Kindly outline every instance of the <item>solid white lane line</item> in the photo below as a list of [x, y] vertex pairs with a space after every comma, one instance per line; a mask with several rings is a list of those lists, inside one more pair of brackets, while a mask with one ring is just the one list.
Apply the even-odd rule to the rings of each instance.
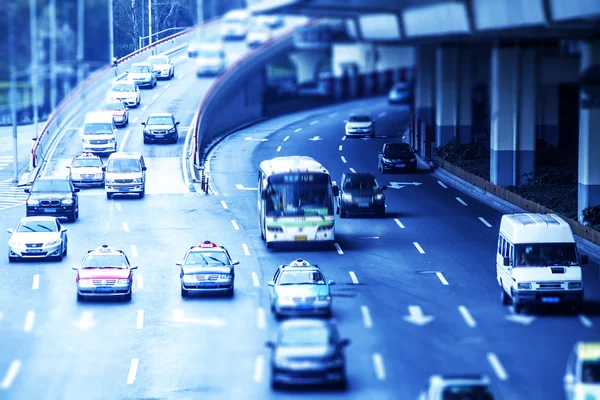
[[144, 284], [143, 275], [138, 273], [137, 275], [136, 273], [136, 278], [138, 285], [138, 289], [143, 289]]
[[413, 244], [416, 248], [421, 254], [425, 254], [424, 250], [422, 248], [419, 244], [418, 242], [413, 242]]
[[127, 380], [127, 384], [133, 384], [135, 381], [137, 371], [139, 362], [139, 359], [135, 358], [134, 357], [131, 362]]
[[283, 140], [284, 142], [288, 140], [289, 138], [289, 136], [286, 136]]
[[357, 277], [355, 273], [356, 272], [350, 271], [349, 270], [349, 274], [353, 284], [358, 284], [359, 282]]
[[258, 307], [257, 312], [257, 325], [258, 329], [264, 329], [266, 326], [266, 317], [264, 308], [260, 307]]
[[406, 227], [401, 223], [401, 221], [399, 219], [395, 218], [394, 220], [399, 227], [403, 229]]
[[181, 74], [176, 77], [179, 79], [183, 78], [185, 74]]
[[363, 320], [363, 322], [366, 328], [372, 328], [373, 324], [368, 307], [363, 305], [362, 307], [361, 305], [361, 312]]
[[231, 220], [231, 224], [232, 222], [233, 227], [235, 230], [239, 230], [240, 229], [236, 221], [235, 220]]
[[303, 129], [301, 128], [297, 128], [294, 132], [296, 133], [301, 131]]
[[492, 367], [499, 379], [504, 381], [508, 379], [508, 376], [502, 365], [497, 357], [494, 353], [488, 353], [487, 356], [488, 361]]
[[222, 206], [224, 209], [228, 209], [228, 207], [224, 200], [221, 200], [220, 202]]
[[0, 389], [6, 390], [10, 388], [20, 369], [22, 364], [20, 360], [13, 360], [10, 365], [1, 382], [0, 383]]
[[247, 245], [246, 244], [242, 244], [242, 247], [244, 252], [246, 256], [250, 256], [250, 253]]
[[315, 121], [311, 121], [310, 124], [310, 125], [314, 125], [320, 122], [317, 120], [313, 120]]
[[253, 378], [254, 382], [258, 383], [261, 382], [264, 370], [264, 365], [265, 363], [264, 356], [260, 355], [256, 357]]
[[282, 146], [278, 146], [277, 150], [275, 151], [280, 152], [281, 150]]
[[122, 152], [123, 152], [124, 148], [131, 133], [131, 131], [129, 128], [125, 133], [124, 137], [120, 144], [120, 148], [119, 151]]
[[456, 197], [455, 199], [464, 206], [467, 206], [467, 203], [463, 201], [460, 197]]
[[144, 105], [142, 108], [142, 110], [146, 110], [148, 107], [148, 105]]
[[373, 361], [373, 363], [376, 375], [379, 380], [385, 380], [386, 376], [386, 373], [384, 365], [382, 356], [378, 353], [374, 353], [372, 357]]
[[384, 112], [380, 112], [378, 115], [378, 117], [385, 117], [387, 114], [387, 112], [383, 111]]
[[117, 203], [116, 201], [115, 206], [117, 210], [117, 211], [121, 212], [122, 211], [122, 207], [120, 203], [118, 201]]
[[339, 114], [336, 112], [329, 114], [329, 118], [333, 118], [337, 116]]
[[39, 288], [39, 274], [35, 274], [33, 275], [32, 290], [38, 290]]
[[437, 183], [442, 187], [446, 189], [448, 188], [443, 182], [438, 180]]
[[130, 230], [128, 224], [126, 222], [122, 222], [122, 226], [124, 230], [124, 231], [129, 232]]
[[158, 99], [159, 94], [158, 93], [152, 96], [152, 98], [154, 101], [157, 97]]
[[478, 217], [478, 219], [488, 227], [492, 227], [493, 226], [482, 217]]
[[347, 163], [347, 161], [344, 156], [341, 156], [341, 159], [343, 163]]
[[252, 277], [254, 286], [259, 287], [260, 285], [259, 279], [257, 274], [256, 272], [252, 272]]
[[469, 327], [474, 328], [478, 325], [468, 310], [465, 306], [462, 305], [458, 307], [459, 311], [464, 319], [466, 323]]
[[346, 140], [346, 136], [343, 136], [341, 140], [343, 141]]
[[339, 145], [339, 151], [342, 151], [343, 146], [341, 145]]
[[140, 330], [143, 328], [144, 316], [144, 310], [137, 310], [137, 314], [136, 329]]
[[593, 322], [583, 314], [580, 314], [579, 317], [580, 322], [587, 328], [592, 328], [593, 324]]
[[133, 257], [138, 257], [138, 253], [136, 245], [132, 245], [130, 246], [131, 252]]
[[349, 168], [349, 169], [352, 173], [356, 173], [355, 169], [353, 168]]
[[445, 278], [442, 273], [443, 272], [436, 272], [436, 275], [439, 279], [443, 285], [449, 285], [448, 281]]
[[136, 123], [138, 121], [138, 117], [134, 117], [131, 122], [134, 123]]
[[35, 313], [33, 310], [29, 310], [26, 315], [26, 317], [24, 325], [24, 329], [25, 333], [27, 333], [31, 332], [34, 326], [35, 320]]
[[334, 247], [335, 247], [338, 253], [338, 254], [343, 255], [344, 253], [338, 243], [334, 243]]

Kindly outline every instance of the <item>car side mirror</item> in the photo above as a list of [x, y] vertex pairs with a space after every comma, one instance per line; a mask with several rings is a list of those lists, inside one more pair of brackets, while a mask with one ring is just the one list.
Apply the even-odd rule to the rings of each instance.
[[346, 338], [344, 339], [343, 339], [339, 342], [339, 346], [341, 347], [345, 347], [349, 345], [351, 343], [350, 339]]
[[106, 167], [104, 165], [102, 168], [102, 171], [106, 171]]
[[61, 228], [61, 232], [67, 232], [67, 228], [63, 227]]
[[239, 265], [240, 264], [239, 260], [233, 260], [232, 263], [233, 266]]
[[587, 265], [589, 263], [589, 259], [588, 255], [583, 255], [581, 258], [581, 265]]
[[180, 123], [180, 121], [178, 121], [174, 124], [177, 125], [181, 124]]
[[334, 285], [336, 284], [335, 280], [328, 280], [327, 284], [328, 282], [328, 285], [332, 286], [330, 285]]
[[13, 233], [13, 228], [8, 228], [7, 231], [9, 233]]
[[76, 193], [80, 192], [80, 188], [74, 188], [74, 193]]
[[132, 266], [129, 268], [132, 270], [137, 270], [138, 268], [138, 266], [136, 265]]
[[267, 285], [270, 287], [274, 287], [275, 285], [274, 281], [269, 281]]
[[332, 187], [333, 191], [333, 195], [335, 196], [339, 196], [340, 191], [338, 186], [336, 185]]
[[69, 165], [67, 165], [66, 168], [69, 169], [72, 167]]
[[73, 266], [72, 265], [72, 270], [78, 271], [80, 269], [79, 266], [75, 266], [77, 265]]
[[144, 166], [143, 168], [142, 166], [142, 171], [146, 171], [147, 169], [148, 168]]
[[145, 122], [141, 122], [141, 125], [146, 126], [146, 123]]
[[24, 189], [25, 194], [26, 193], [30, 193], [30, 189], [29, 188], [25, 188], [27, 189]]
[[383, 185], [381, 188], [381, 190], [386, 190], [389, 188], [387, 186]]
[[266, 347], [269, 348], [274, 349], [275, 347], [275, 343], [272, 341], [266, 341], [265, 344]]
[[183, 266], [183, 262], [182, 261], [178, 261], [174, 264], [177, 266], [181, 267]]
[[509, 257], [503, 257], [503, 266], [508, 266], [510, 265], [510, 261]]
[[128, 68], [126, 71], [125, 69], [125, 73], [128, 74], [129, 72]]

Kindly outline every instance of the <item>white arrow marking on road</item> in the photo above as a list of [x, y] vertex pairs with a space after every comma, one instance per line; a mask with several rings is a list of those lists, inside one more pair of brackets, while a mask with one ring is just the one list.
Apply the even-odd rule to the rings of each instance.
[[259, 138], [245, 137], [245, 139], [243, 140], [250, 141], [267, 141], [270, 139], [264, 138]]
[[422, 185], [422, 183], [418, 182], [390, 182], [390, 185], [392, 188], [399, 189], [407, 185], [411, 185], [416, 186]]
[[241, 184], [237, 184], [235, 185], [238, 190], [257, 190], [257, 188], [247, 188], [245, 187]]
[[319, 137], [321, 136], [315, 136], [313, 137], [308, 139], [308, 140], [312, 141], [316, 141], [323, 140]]
[[198, 325], [203, 325], [212, 327], [217, 328], [225, 326], [227, 323], [225, 319], [221, 318], [212, 317], [206, 318], [195, 318], [185, 317], [183, 309], [173, 309], [173, 322], [179, 322], [188, 323]]
[[524, 325], [529, 325], [534, 322], [535, 318], [534, 316], [520, 315], [514, 314], [516, 315], [508, 315], [504, 318], [509, 321], [518, 323]]
[[3, 379], [0, 383], [0, 389], [1, 389], [5, 390], [10, 388], [19, 371], [21, 367], [21, 361], [19, 360], [14, 360], [10, 365]]
[[25, 321], [24, 325], [24, 329], [25, 333], [29, 333], [32, 331], [35, 321], [35, 312], [31, 310], [27, 312]]
[[82, 312], [82, 314], [81, 318], [77, 321], [72, 324], [82, 330], [86, 330], [91, 328], [95, 326], [98, 322], [93, 319], [93, 315], [91, 311], [84, 311], [86, 312]]
[[400, 189], [406, 186], [404, 186], [399, 185], [397, 182], [390, 182], [390, 186], [389, 187], [393, 189]]
[[432, 321], [435, 318], [432, 316], [428, 316], [424, 315], [420, 307], [418, 306], [409, 306], [409, 315], [403, 317], [405, 321], [421, 326], [425, 325]]

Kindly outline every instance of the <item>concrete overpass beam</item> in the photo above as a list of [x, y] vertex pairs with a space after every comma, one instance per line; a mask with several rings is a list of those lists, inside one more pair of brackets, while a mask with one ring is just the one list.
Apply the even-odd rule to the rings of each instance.
[[445, 46], [436, 49], [436, 100], [435, 104], [436, 118], [436, 147], [442, 147], [451, 140], [456, 137], [456, 131], [458, 112], [458, 64], [459, 48], [454, 46]]
[[295, 52], [289, 55], [289, 58], [296, 68], [297, 83], [300, 84], [314, 82], [318, 79], [318, 73], [322, 63], [328, 60], [328, 51], [301, 51], [299, 52]]
[[[582, 44], [581, 53], [581, 72], [584, 78], [581, 89], [579, 137], [578, 197], [578, 215], [580, 222], [583, 222], [582, 210], [590, 206], [600, 205], [600, 83], [598, 75], [600, 68], [600, 41], [591, 41]], [[593, 78], [588, 85], [586, 76]], [[597, 72], [591, 72], [593, 68]]]

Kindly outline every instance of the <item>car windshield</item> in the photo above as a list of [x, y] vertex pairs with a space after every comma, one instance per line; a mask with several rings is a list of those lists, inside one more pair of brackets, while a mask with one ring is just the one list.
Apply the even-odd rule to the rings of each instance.
[[130, 70], [130, 73], [150, 73], [151, 71], [149, 67], [147, 66], [132, 66]]
[[128, 267], [126, 258], [120, 254], [102, 254], [98, 255], [92, 254], [86, 257], [82, 266], [82, 269], [95, 269], [110, 268], [125, 269]]
[[278, 283], [280, 285], [325, 285], [325, 281], [322, 275], [319, 271], [311, 270], [299, 270], [287, 269], [282, 272], [279, 278]]
[[371, 118], [368, 116], [352, 116], [349, 118], [349, 122], [358, 122], [362, 123], [367, 122], [371, 122]]
[[600, 361], [587, 361], [582, 363], [582, 383], [593, 384], [600, 384]]
[[299, 174], [283, 174], [270, 177], [266, 190], [266, 215], [271, 216], [304, 216], [333, 215], [333, 198], [329, 176], [327, 174], [315, 173]]
[[221, 58], [222, 56], [222, 52], [218, 50], [202, 50], [198, 52], [200, 58]]
[[112, 124], [108, 123], [87, 123], [84, 128], [83, 135], [113, 135], [113, 128]]
[[377, 181], [372, 177], [348, 177], [344, 183], [343, 190], [369, 190], [373, 189], [378, 188]]
[[325, 329], [321, 327], [301, 327], [303, 328], [288, 329], [283, 331], [280, 335], [279, 345], [284, 346], [325, 346], [329, 344], [329, 332]]
[[256, 25], [251, 28], [251, 32], [266, 33], [270, 32], [270, 31], [266, 26], [262, 25]]
[[57, 232], [58, 230], [57, 226], [55, 221], [49, 220], [30, 220], [28, 221], [23, 221], [17, 226], [16, 232]]
[[114, 103], [109, 103], [105, 105], [105, 108], [109, 110], [118, 111], [123, 111], [125, 108], [124, 104], [120, 102], [112, 102]]
[[229, 262], [225, 253], [224, 252], [208, 251], [204, 252], [198, 251], [194, 251], [189, 253], [185, 261], [184, 266], [209, 266], [228, 265]]
[[35, 180], [31, 190], [31, 192], [35, 193], [40, 192], [71, 192], [71, 187], [69, 181], [60, 179], [62, 180]]
[[113, 84], [112, 91], [115, 92], [134, 92], [135, 90], [133, 86], [129, 84], [115, 84], [114, 86]]
[[488, 387], [484, 385], [455, 385], [447, 386], [444, 390], [442, 394], [442, 400], [493, 400], [493, 396]]
[[225, 23], [228, 24], [245, 24], [247, 20], [239, 18], [235, 17], [226, 17], [225, 19]]
[[148, 63], [155, 64], [168, 64], [168, 60], [166, 57], [156, 56], [152, 56], [154, 57], [149, 57], [147, 60]]
[[103, 166], [101, 160], [97, 158], [93, 158], [89, 157], [91, 158], [79, 158], [75, 159], [71, 165], [72, 168], [89, 167], [97, 167], [101, 168]]
[[161, 116], [153, 116], [149, 117], [146, 123], [148, 125], [173, 125], [173, 120], [171, 117]]
[[575, 243], [545, 243], [537, 244], [521, 244], [515, 245], [515, 254], [518, 267], [528, 267], [578, 265]]
[[386, 156], [391, 157], [403, 155], [409, 155], [413, 153], [412, 149], [409, 144], [404, 143], [401, 143], [397, 144], [390, 144], [385, 147], [384, 154]]
[[109, 160], [106, 171], [112, 173], [133, 173], [141, 171], [140, 162], [136, 159], [112, 159], [114, 160]]

